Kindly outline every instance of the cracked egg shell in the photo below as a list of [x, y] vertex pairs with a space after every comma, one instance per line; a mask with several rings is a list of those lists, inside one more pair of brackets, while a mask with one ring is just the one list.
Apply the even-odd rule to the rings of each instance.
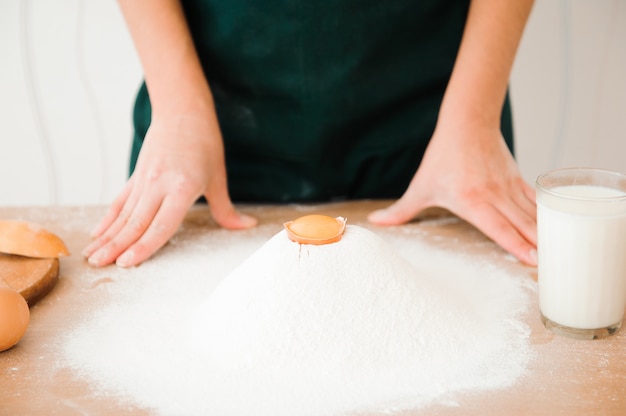
[[37, 224], [31, 222], [15, 220], [0, 220], [0, 253], [12, 254], [35, 258], [56, 258], [69, 255], [70, 254], [65, 244], [59, 237]]
[[293, 221], [283, 223], [290, 240], [302, 244], [323, 245], [338, 242], [342, 237], [345, 230], [346, 223], [346, 219], [342, 217], [338, 217], [334, 218], [329, 216], [317, 214], [303, 216]]

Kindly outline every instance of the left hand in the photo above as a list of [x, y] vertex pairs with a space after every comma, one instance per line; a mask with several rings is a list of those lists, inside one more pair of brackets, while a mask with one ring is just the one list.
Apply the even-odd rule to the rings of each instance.
[[437, 206], [448, 210], [471, 223], [506, 250], [528, 265], [536, 265], [536, 214], [535, 191], [522, 178], [516, 163], [508, 149], [499, 130], [478, 125], [470, 126], [464, 124], [456, 126], [437, 127], [419, 168], [402, 197], [389, 207], [371, 213], [368, 218], [371, 222], [381, 225], [395, 225], [408, 222], [424, 209]]

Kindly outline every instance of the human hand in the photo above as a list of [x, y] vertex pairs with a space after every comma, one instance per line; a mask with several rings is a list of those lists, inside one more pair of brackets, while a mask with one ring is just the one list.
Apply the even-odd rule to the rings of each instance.
[[256, 219], [239, 213], [234, 207], [228, 194], [222, 139], [218, 128], [199, 117], [185, 117], [165, 121], [153, 120], [148, 131], [133, 174], [102, 220], [92, 233], [93, 240], [82, 252], [92, 266], [103, 266], [114, 262], [123, 267], [130, 267], [143, 262], [163, 246], [176, 231], [191, 205], [202, 195], [206, 197], [213, 217], [219, 225], [231, 229], [241, 229], [256, 226]]
[[368, 216], [371, 222], [381, 225], [395, 225], [408, 222], [424, 209], [437, 206], [445, 208], [471, 223], [489, 237], [524, 263], [536, 266], [536, 214], [535, 191], [522, 179], [517, 166], [498, 129], [488, 129], [478, 126], [464, 126], [437, 128], [416, 174], [402, 197], [389, 207], [373, 212]]

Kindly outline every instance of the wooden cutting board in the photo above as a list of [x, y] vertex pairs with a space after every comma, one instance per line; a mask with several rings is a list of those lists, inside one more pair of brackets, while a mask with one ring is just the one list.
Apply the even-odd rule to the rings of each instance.
[[58, 258], [33, 258], [16, 255], [6, 254], [0, 253], [0, 279], [4, 280], [4, 283], [22, 295], [25, 299], [30, 307], [50, 292], [57, 283], [59, 274], [59, 262]]

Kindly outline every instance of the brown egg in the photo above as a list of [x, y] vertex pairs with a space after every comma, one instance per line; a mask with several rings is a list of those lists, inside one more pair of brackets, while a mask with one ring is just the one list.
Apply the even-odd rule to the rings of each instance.
[[4, 253], [36, 258], [55, 258], [69, 255], [69, 251], [62, 240], [59, 237], [38, 225], [30, 222], [13, 220], [0, 220], [0, 253]]
[[29, 323], [30, 317], [29, 307], [23, 297], [15, 291], [9, 288], [0, 286], [0, 352], [13, 347], [20, 340], [25, 333]]
[[318, 245], [334, 243], [341, 239], [345, 230], [346, 219], [342, 217], [335, 218], [324, 215], [315, 214], [301, 217], [293, 221], [288, 222], [284, 224], [289, 239], [300, 244], [309, 244]]

